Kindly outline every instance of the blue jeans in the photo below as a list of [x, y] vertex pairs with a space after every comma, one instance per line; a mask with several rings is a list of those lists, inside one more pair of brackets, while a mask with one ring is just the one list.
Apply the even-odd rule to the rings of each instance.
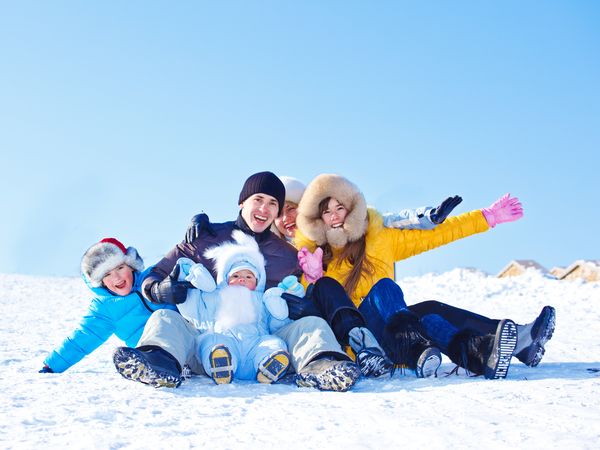
[[357, 309], [340, 283], [331, 278], [325, 277], [316, 282], [312, 293], [314, 301], [322, 315], [332, 328], [338, 340], [343, 343], [347, 343], [348, 333], [353, 327], [367, 327], [373, 333], [377, 340], [381, 340], [384, 327], [390, 317], [395, 313], [406, 308], [402, 290], [393, 280], [386, 278], [379, 280], [371, 289]]

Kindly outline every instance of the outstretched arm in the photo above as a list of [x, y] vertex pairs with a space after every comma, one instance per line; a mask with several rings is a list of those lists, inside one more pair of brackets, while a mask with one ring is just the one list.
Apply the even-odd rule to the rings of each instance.
[[486, 231], [497, 224], [516, 220], [523, 216], [522, 204], [516, 198], [512, 198], [507, 194], [495, 202], [488, 208], [473, 211], [449, 218], [442, 224], [431, 230], [387, 230], [387, 233], [394, 235], [395, 242], [394, 247], [394, 260], [398, 261], [466, 237], [478, 233]]
[[66, 338], [60, 346], [51, 352], [49, 356], [44, 360], [44, 366], [50, 369], [39, 371], [45, 373], [58, 373], [63, 372], [91, 353], [107, 340], [115, 331], [114, 322], [110, 317], [102, 312], [103, 306], [95, 299], [90, 306], [88, 313], [84, 316], [79, 325], [68, 338]]
[[420, 207], [416, 209], [404, 209], [395, 213], [385, 213], [383, 216], [384, 226], [388, 228], [429, 230], [444, 222], [444, 221], [456, 206], [462, 202], [462, 198], [457, 195], [455, 196], [446, 198], [440, 205], [434, 208], [428, 206]]

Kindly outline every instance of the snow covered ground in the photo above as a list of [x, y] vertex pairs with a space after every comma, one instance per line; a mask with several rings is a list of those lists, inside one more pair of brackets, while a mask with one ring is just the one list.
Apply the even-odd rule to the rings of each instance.
[[[89, 301], [90, 293], [79, 278], [48, 278], [0, 274], [0, 448], [207, 448], [409, 448], [598, 448], [600, 444], [600, 374], [589, 369], [600, 369], [600, 283], [554, 281], [535, 272], [513, 279], [497, 279], [478, 272], [457, 269], [440, 275], [431, 274], [400, 280], [409, 304], [428, 299], [437, 299], [496, 318], [509, 317], [521, 324], [533, 320], [546, 303], [557, 308], [557, 329], [539, 368], [528, 368], [514, 359], [507, 379], [494, 381], [460, 375], [419, 380], [411, 374], [376, 380], [362, 380], [348, 393], [326, 393], [290, 385], [260, 385], [244, 381], [218, 387], [206, 378], [194, 377], [175, 390], [155, 389], [123, 379], [112, 366], [111, 352], [120, 342], [114, 338], [64, 374], [37, 374], [47, 353], [65, 337], [78, 322]], [[441, 369], [447, 373], [454, 366], [446, 360]]]

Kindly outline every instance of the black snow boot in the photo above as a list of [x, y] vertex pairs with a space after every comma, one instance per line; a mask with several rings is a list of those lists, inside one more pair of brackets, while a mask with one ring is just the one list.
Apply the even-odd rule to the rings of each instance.
[[344, 392], [351, 388], [356, 382], [362, 373], [356, 363], [346, 360], [341, 361], [328, 358], [322, 358], [311, 362], [298, 372], [295, 378], [296, 384], [300, 387], [314, 387], [324, 391], [335, 391]]
[[488, 379], [506, 378], [512, 354], [517, 343], [517, 331], [516, 324], [507, 318], [499, 322], [496, 334], [481, 335], [475, 331], [468, 329], [458, 332], [452, 339], [448, 347], [448, 355], [453, 362], [459, 366], [476, 375], [483, 375]]
[[517, 325], [518, 335], [518, 343], [515, 349], [515, 356], [522, 362], [528, 366], [533, 367], [537, 366], [540, 362], [545, 352], [545, 345], [551, 338], [555, 328], [556, 313], [554, 308], [550, 306], [544, 306], [540, 314], [533, 323], [525, 325]]
[[143, 346], [138, 348], [118, 347], [113, 354], [113, 359], [116, 369], [124, 378], [150, 385], [154, 387], [167, 387], [176, 388], [181, 384], [182, 378], [180, 365], [172, 355], [163, 349], [157, 346]]
[[382, 346], [388, 356], [395, 365], [402, 367], [407, 367], [415, 371], [417, 377], [426, 377], [434, 375], [441, 362], [441, 356], [439, 350], [433, 345], [426, 332], [417, 315], [408, 310], [402, 310], [391, 316], [384, 328], [382, 340]]
[[423, 347], [415, 352], [416, 359], [415, 360], [415, 375], [419, 378], [437, 377], [437, 370], [441, 364], [442, 358], [441, 352], [437, 347], [427, 346], [428, 347]]

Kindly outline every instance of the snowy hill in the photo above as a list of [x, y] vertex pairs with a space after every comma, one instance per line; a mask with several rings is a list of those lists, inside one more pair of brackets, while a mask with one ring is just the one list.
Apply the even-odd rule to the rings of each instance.
[[[362, 380], [348, 393], [327, 393], [285, 385], [265, 386], [244, 381], [218, 387], [206, 378], [194, 377], [175, 390], [155, 389], [122, 379], [112, 367], [111, 352], [120, 342], [114, 338], [64, 374], [37, 374], [45, 355], [69, 334], [86, 309], [91, 294], [78, 278], [47, 278], [0, 274], [0, 337], [2, 344], [0, 352], [0, 448], [254, 448], [406, 448], [410, 446], [425, 448], [597, 448], [600, 441], [600, 375], [590, 369], [600, 368], [600, 283], [555, 281], [533, 272], [517, 278], [497, 279], [478, 272], [458, 269], [439, 275], [431, 274], [399, 280], [409, 304], [433, 298], [495, 318], [508, 317], [519, 323], [531, 322], [546, 303], [557, 309], [557, 329], [548, 345], [546, 355], [538, 368], [528, 368], [514, 359], [507, 379], [493, 381], [461, 375], [418, 380], [411, 373], [378, 380]], [[453, 366], [446, 360], [441, 370], [448, 373]]]

